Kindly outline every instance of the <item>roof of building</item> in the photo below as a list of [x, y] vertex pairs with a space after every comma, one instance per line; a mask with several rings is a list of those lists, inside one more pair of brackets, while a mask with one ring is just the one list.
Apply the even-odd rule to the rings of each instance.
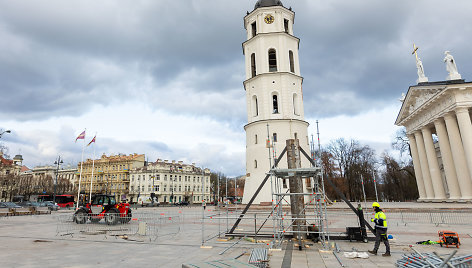
[[279, 0], [258, 0], [256, 4], [254, 9], [256, 9], [262, 7], [279, 6], [283, 6], [282, 2]]
[[21, 160], [22, 162], [23, 158], [22, 155], [18, 155], [20, 154], [16, 155], [15, 156], [13, 159], [14, 160]]
[[[145, 154], [138, 154], [134, 153], [136, 154], [125, 155], [121, 154], [115, 155], [106, 156], [105, 154], [102, 155], [100, 159], [95, 159], [95, 163], [105, 162], [114, 161], [123, 161], [140, 160], [144, 161]], [[83, 163], [92, 163], [93, 160], [92, 159], [88, 159]], [[80, 164], [81, 163], [77, 164], [80, 165]], [[138, 158], [143, 158], [141, 159]]]
[[3, 158], [3, 156], [0, 156], [0, 163], [4, 165], [13, 165], [13, 160], [11, 160]]
[[24, 166], [21, 167], [21, 172], [31, 171], [30, 170], [28, 167]]

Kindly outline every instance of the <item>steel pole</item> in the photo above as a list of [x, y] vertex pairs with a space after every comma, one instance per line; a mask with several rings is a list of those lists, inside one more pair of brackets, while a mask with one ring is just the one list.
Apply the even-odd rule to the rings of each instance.
[[373, 172], [374, 187], [376, 196], [376, 200], [377, 202], [379, 201], [378, 196], [378, 194], [376, 184], [375, 173], [373, 170], [372, 174]]
[[361, 173], [361, 180], [362, 188], [364, 199], [364, 205], [365, 209], [367, 207], [366, 202], [366, 197], [364, 183], [363, 176]]

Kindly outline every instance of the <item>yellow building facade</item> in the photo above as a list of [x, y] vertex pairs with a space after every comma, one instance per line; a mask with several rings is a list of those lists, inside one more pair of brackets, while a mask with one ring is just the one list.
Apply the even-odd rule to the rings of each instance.
[[[91, 159], [87, 159], [82, 166], [82, 175], [80, 180], [81, 163], [78, 164], [78, 172], [76, 178], [75, 184], [78, 188], [80, 183], [80, 191], [88, 200], [92, 188], [92, 195], [97, 194], [110, 194], [115, 196], [118, 201], [129, 200], [129, 196], [130, 170], [143, 167], [145, 163], [145, 155], [141, 154], [121, 155], [123, 154], [107, 156], [104, 153], [101, 158], [94, 161]], [[93, 173], [93, 180], [92, 177], [92, 171]]]

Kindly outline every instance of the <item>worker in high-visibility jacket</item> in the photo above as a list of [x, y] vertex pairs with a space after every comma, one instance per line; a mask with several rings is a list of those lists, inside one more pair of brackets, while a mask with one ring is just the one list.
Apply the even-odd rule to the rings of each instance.
[[375, 218], [370, 220], [375, 223], [375, 227], [376, 237], [375, 245], [373, 251], [369, 250], [369, 253], [376, 255], [380, 245], [380, 242], [383, 241], [385, 245], [386, 249], [386, 252], [381, 256], [391, 256], [390, 253], [390, 247], [387, 235], [387, 219], [385, 214], [380, 208], [380, 207], [379, 203], [375, 202], [374, 202], [372, 206], [375, 212]]

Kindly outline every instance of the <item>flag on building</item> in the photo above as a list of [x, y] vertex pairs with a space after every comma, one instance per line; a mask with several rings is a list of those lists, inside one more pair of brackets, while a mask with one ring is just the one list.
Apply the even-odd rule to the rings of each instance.
[[85, 139], [85, 132], [86, 134], [85, 130], [76, 138], [75, 142], [79, 139]]
[[91, 144], [96, 142], [96, 134], [92, 140], [91, 140], [87, 146], [90, 146]]

